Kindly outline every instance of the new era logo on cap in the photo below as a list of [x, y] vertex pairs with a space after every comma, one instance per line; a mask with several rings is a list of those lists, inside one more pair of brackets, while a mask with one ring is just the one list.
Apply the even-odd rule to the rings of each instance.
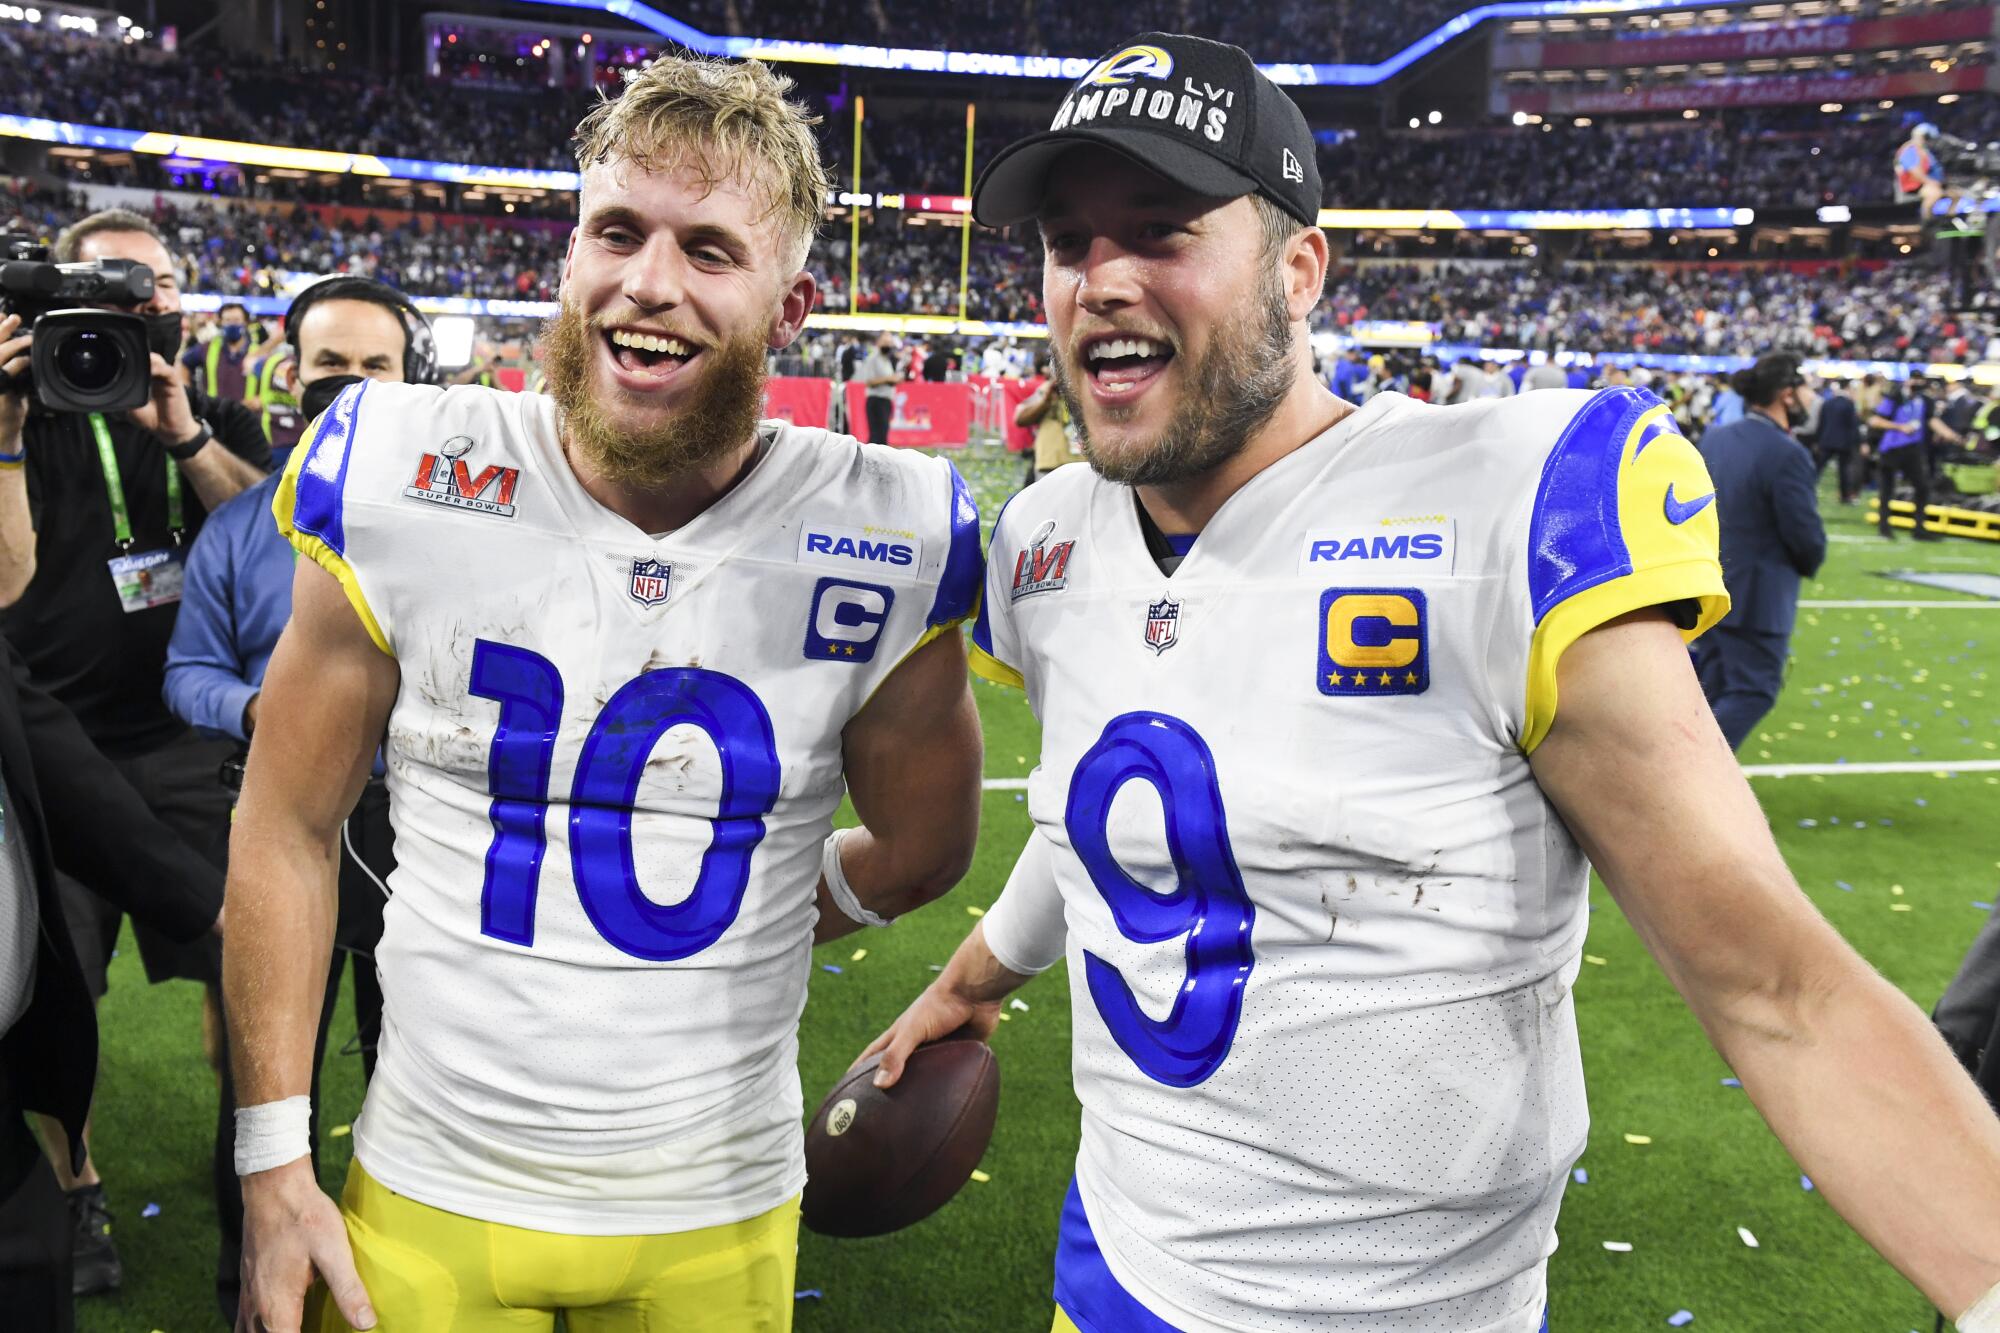
[[1180, 34], [1146, 33], [1124, 44], [1094, 63], [1069, 89], [1044, 132], [1016, 141], [989, 163], [974, 189], [973, 214], [987, 226], [1008, 226], [1036, 216], [1047, 174], [1058, 158], [1075, 147], [1094, 144], [1117, 152], [1195, 194], [1224, 199], [1260, 193], [1309, 226], [1318, 219], [1320, 187], [1311, 134], [1298, 107], [1238, 47]]

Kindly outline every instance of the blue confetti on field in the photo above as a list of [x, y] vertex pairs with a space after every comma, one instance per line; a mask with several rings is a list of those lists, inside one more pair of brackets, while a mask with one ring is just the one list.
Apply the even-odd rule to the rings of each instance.
[[1668, 1318], [1666, 1322], [1671, 1326], [1682, 1327], [1694, 1321], [1694, 1315], [1690, 1311], [1683, 1309]]
[[1588, 1172], [1584, 1169], [1580, 1167], [1574, 1169], [1572, 1173], [1574, 1182], [1581, 1185], [1589, 1183], [1589, 1177]]
[[1835, 887], [1845, 892], [1854, 892], [1853, 887], [1848, 883], [1844, 881], [1835, 881]]
[[1741, 1080], [1730, 1076], [1730, 1078], [1725, 1078], [1720, 1081], [1722, 1086], [1741, 1089], [1742, 1085]]
[[822, 970], [834, 974], [843, 974], [843, 969], [837, 965], [831, 964], [822, 964]]
[[1808, 1192], [1812, 1192], [1816, 1189], [1809, 1176], [1801, 1175], [1799, 1179], [1802, 1190]]
[[162, 1212], [160, 1206], [155, 1202], [150, 1202], [145, 1205], [140, 1214], [143, 1219], [150, 1219], [156, 1217]]
[[1994, 904], [1990, 902], [1977, 901], [1973, 901], [1971, 905], [1977, 909], [1990, 912], [1994, 910]]
[[795, 1291], [795, 1300], [816, 1299], [822, 1299], [824, 1293], [819, 1289], [804, 1289]]

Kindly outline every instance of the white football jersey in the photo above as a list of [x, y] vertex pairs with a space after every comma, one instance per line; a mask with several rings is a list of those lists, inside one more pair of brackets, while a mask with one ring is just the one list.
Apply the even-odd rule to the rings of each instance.
[[1637, 607], [1682, 603], [1690, 638], [1725, 612], [1712, 490], [1701, 461], [1658, 400], [1632, 390], [1544, 392], [1447, 409], [1385, 393], [1246, 483], [1209, 522], [1171, 578], [1150, 556], [1130, 488], [1067, 468], [1013, 498], [993, 532], [973, 663], [985, 676], [1024, 685], [1044, 732], [1028, 798], [1037, 833], [1021, 870], [990, 916], [1011, 957], [1053, 956], [1018, 942], [1019, 925], [1051, 914], [1007, 899], [1053, 882], [1074, 997], [1074, 1079], [1084, 1112], [1077, 1178], [1058, 1253], [1057, 1298], [1084, 1330], [1412, 1330], [1529, 1333], [1539, 1327], [1561, 1188], [1586, 1139], [1587, 1115], [1570, 992], [1587, 923], [1587, 862], [1531, 774], [1527, 757], [1554, 720], [1557, 659], [1586, 630]]
[[804, 1181], [795, 1029], [805, 1000], [820, 848], [844, 791], [841, 730], [910, 651], [969, 616], [979, 590], [979, 517], [964, 483], [948, 462], [771, 421], [760, 428], [761, 456], [736, 487], [682, 529], [649, 536], [589, 498], [563, 456], [553, 400], [536, 394], [362, 383], [345, 391], [292, 461], [275, 509], [296, 548], [334, 573], [402, 679], [384, 742], [398, 859], [377, 958], [388, 1013], [377, 1081], [356, 1132], [356, 1156], [386, 1187], [453, 1212], [547, 1230], [615, 1234], [688, 1229], [749, 1218], [788, 1199]]

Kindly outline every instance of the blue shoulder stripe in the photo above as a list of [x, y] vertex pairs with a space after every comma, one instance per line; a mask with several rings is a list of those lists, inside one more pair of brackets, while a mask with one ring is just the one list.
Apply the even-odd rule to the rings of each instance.
[[[993, 655], [992, 635], [989, 620], [989, 598], [981, 597], [972, 637], [974, 644], [989, 656]], [[990, 561], [992, 543], [997, 543], [1002, 523], [1009, 506], [1025, 492], [1025, 488], [1010, 496], [1002, 504], [996, 516], [988, 544], [987, 556]]]
[[935, 599], [926, 623], [931, 628], [959, 622], [970, 616], [979, 598], [984, 576], [984, 568], [980, 540], [980, 514], [968, 486], [956, 468], [946, 461], [951, 481], [950, 543], [946, 561]]
[[[1553, 607], [1585, 590], [1632, 572], [1631, 556], [1620, 526], [1618, 482], [1626, 445], [1640, 416], [1664, 405], [1651, 394], [1628, 386], [1600, 390], [1577, 412], [1546, 459], [1534, 503], [1529, 536], [1529, 586], [1537, 625]], [[1645, 430], [1636, 443], [1640, 451], [1659, 435], [1678, 430], [1669, 416]]]
[[303, 447], [306, 455], [296, 476], [293, 529], [320, 539], [335, 555], [345, 558], [344, 493], [360, 400], [372, 381], [365, 379], [343, 390], [319, 420], [311, 440]]

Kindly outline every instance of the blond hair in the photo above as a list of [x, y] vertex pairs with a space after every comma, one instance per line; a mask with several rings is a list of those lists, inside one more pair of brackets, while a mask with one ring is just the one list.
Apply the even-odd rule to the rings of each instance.
[[646, 64], [616, 97], [601, 101], [581, 121], [574, 137], [579, 168], [626, 161], [648, 171], [688, 165], [699, 173], [705, 191], [739, 173], [768, 192], [769, 216], [778, 218], [794, 254], [794, 266], [802, 266], [824, 211], [829, 183], [811, 127], [820, 119], [788, 96], [795, 84], [758, 61], [665, 55]]

